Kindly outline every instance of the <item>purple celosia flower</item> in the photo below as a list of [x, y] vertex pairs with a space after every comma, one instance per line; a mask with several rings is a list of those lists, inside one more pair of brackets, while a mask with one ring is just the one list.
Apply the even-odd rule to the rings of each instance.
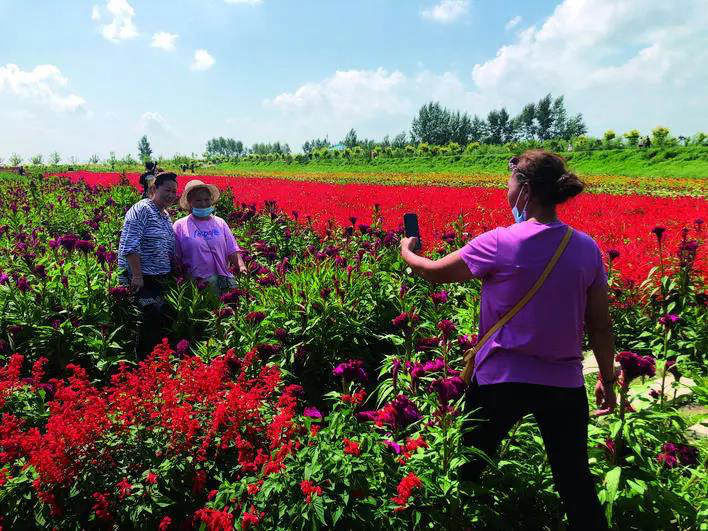
[[656, 236], [659, 241], [661, 241], [663, 234], [666, 230], [666, 227], [656, 226], [650, 231]]
[[364, 362], [359, 359], [353, 359], [339, 364], [338, 366], [333, 369], [333, 375], [342, 378], [346, 381], [358, 381], [363, 383], [367, 381], [368, 379], [364, 366]]
[[19, 277], [16, 280], [16, 285], [18, 290], [22, 293], [24, 293], [30, 290], [31, 288], [27, 278], [24, 275]]
[[289, 334], [285, 328], [280, 327], [275, 329], [274, 334], [274, 335], [280, 342], [284, 342]]
[[176, 344], [175, 348], [175, 352], [179, 355], [184, 355], [188, 352], [189, 348], [189, 343], [187, 340], [183, 339]]
[[0, 285], [2, 285], [6, 284], [9, 280], [9, 275], [8, 275], [4, 273], [0, 273]]
[[75, 249], [84, 253], [88, 253], [94, 251], [94, 243], [89, 240], [84, 240], [78, 239], [80, 240], [76, 240], [74, 245]]
[[401, 328], [409, 326], [419, 321], [419, 316], [413, 312], [403, 312], [396, 317], [392, 319], [392, 325], [396, 328]]
[[304, 410], [303, 415], [310, 418], [322, 418], [322, 414], [321, 413], [317, 408], [313, 407], [306, 407]]
[[61, 246], [65, 248], [68, 251], [73, 251], [75, 247], [76, 242], [79, 238], [77, 236], [70, 234], [66, 234], [68, 235], [61, 236], [59, 240]]

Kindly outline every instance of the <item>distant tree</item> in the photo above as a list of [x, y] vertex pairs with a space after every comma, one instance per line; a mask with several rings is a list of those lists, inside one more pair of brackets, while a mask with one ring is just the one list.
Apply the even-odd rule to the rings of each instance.
[[670, 137], [670, 130], [667, 128], [662, 126], [658, 126], [652, 130], [652, 140], [655, 145], [662, 146], [667, 143]]
[[50, 155], [49, 160], [51, 164], [56, 165], [61, 161], [61, 157], [59, 153], [55, 151]]
[[229, 158], [233, 158], [240, 157], [244, 152], [244, 147], [242, 141], [231, 138], [218, 137], [207, 141], [206, 150], [204, 154], [206, 158], [210, 158], [218, 156]]
[[42, 164], [42, 160], [43, 158], [41, 154], [37, 154], [32, 157], [31, 158], [31, 163], [34, 165], [40, 165]]
[[536, 136], [535, 113], [535, 103], [526, 104], [517, 118], [517, 122], [519, 126], [520, 136], [525, 140], [533, 140]]
[[468, 143], [472, 128], [472, 122], [469, 116], [465, 113], [462, 114], [458, 111], [449, 114], [448, 127], [448, 134], [447, 143], [453, 142], [460, 145], [465, 145]]
[[487, 123], [476, 115], [472, 119], [469, 138], [469, 142], [482, 142], [485, 137], [487, 133]]
[[449, 129], [450, 113], [437, 102], [431, 102], [422, 106], [417, 115], [412, 122], [410, 135], [413, 143], [423, 143], [437, 145], [441, 145], [447, 143], [449, 136]]
[[356, 131], [352, 127], [341, 142], [345, 147], [352, 149], [357, 146], [359, 142]]
[[637, 146], [638, 143], [640, 138], [640, 133], [637, 129], [633, 129], [623, 134], [623, 136], [627, 141], [627, 143], [631, 146]]
[[16, 153], [14, 153], [9, 157], [9, 162], [11, 166], [19, 166], [22, 162], [23, 158]]
[[616, 138], [616, 132], [611, 129], [604, 132], [603, 138], [605, 142], [605, 143], [609, 144], [612, 140]]
[[550, 138], [564, 138], [566, 134], [567, 122], [567, 112], [564, 103], [564, 97], [560, 96], [554, 100], [551, 110], [552, 124], [550, 130]]
[[4, 160], [1, 156], [0, 159], [0, 165], [3, 165], [1, 164], [5, 161]]
[[485, 143], [492, 144], [501, 144], [503, 141], [503, 136], [504, 134], [502, 121], [500, 111], [495, 110], [491, 110], [487, 117], [487, 134], [484, 139]]
[[391, 146], [395, 148], [401, 148], [405, 147], [407, 138], [407, 133], [403, 132], [395, 136], [391, 142]]
[[553, 116], [551, 95], [548, 94], [538, 102], [535, 109], [536, 133], [539, 139], [543, 141], [551, 138], [554, 117]]
[[110, 165], [111, 169], [114, 169], [116, 164], [118, 160], [116, 156], [116, 152], [114, 151], [110, 151], [109, 156], [106, 162]]
[[140, 161], [144, 162], [151, 159], [150, 158], [152, 154], [152, 150], [150, 144], [146, 135], [143, 135], [140, 139], [138, 143], [138, 149], [139, 157]]
[[705, 134], [707, 133], [699, 132], [694, 135], [691, 140], [691, 143], [695, 145], [706, 145], [706, 144], [708, 140], [708, 135]]
[[331, 145], [327, 137], [323, 139], [317, 138], [305, 142], [302, 147], [304, 153], [309, 155], [314, 151], [323, 148], [329, 148]]
[[567, 120], [564, 134], [562, 135], [564, 139], [569, 140], [583, 135], [587, 133], [587, 128], [584, 122], [582, 114], [579, 113]]
[[126, 154], [122, 160], [123, 163], [127, 165], [133, 165], [137, 164], [137, 162], [132, 156], [129, 152], [128, 154]]
[[89, 157], [88, 162], [91, 164], [98, 164], [100, 161], [100, 157], [98, 154], [94, 154]]
[[388, 134], [384, 136], [380, 144], [379, 145], [384, 148], [392, 146], [391, 145], [391, 143], [389, 135]]

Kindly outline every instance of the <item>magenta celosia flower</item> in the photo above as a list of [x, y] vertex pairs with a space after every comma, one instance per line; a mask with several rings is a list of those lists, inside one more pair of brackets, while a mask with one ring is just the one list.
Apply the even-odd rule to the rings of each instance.
[[396, 328], [402, 328], [411, 326], [419, 321], [419, 316], [413, 312], [403, 312], [396, 317], [392, 319], [392, 325]]
[[126, 286], [120, 285], [110, 288], [109, 289], [109, 294], [114, 297], [119, 299], [127, 297], [130, 295], [130, 289]]
[[246, 320], [253, 324], [255, 324], [259, 323], [265, 319], [265, 315], [263, 312], [255, 311], [247, 314], [245, 317]]
[[468, 350], [476, 345], [477, 339], [477, 335], [468, 335], [466, 334], [458, 336], [458, 343], [464, 351]]
[[16, 280], [16, 284], [17, 288], [20, 292], [24, 293], [30, 290], [31, 288], [27, 278], [24, 275], [19, 277]]
[[464, 392], [466, 385], [462, 379], [458, 377], [452, 377], [448, 378], [440, 379], [433, 381], [429, 387], [429, 391], [437, 393], [441, 405], [446, 406], [449, 401], [457, 399]]
[[367, 381], [368, 379], [364, 366], [364, 362], [359, 359], [354, 359], [338, 364], [333, 370], [333, 375], [341, 378], [347, 381], [358, 381], [363, 383]]
[[401, 445], [392, 440], [388, 439], [384, 440], [384, 444], [388, 447], [392, 449], [393, 452], [397, 455], [401, 454], [402, 449]]
[[666, 314], [659, 319], [658, 322], [667, 328], [672, 328], [673, 326], [681, 321], [681, 317], [675, 314]]
[[306, 407], [304, 410], [303, 415], [310, 418], [322, 418], [322, 414], [321, 413], [317, 408], [313, 407]]
[[662, 452], [657, 455], [657, 461], [667, 469], [672, 469], [678, 465], [678, 460], [675, 456], [668, 453]]
[[456, 331], [456, 327], [454, 323], [450, 320], [444, 319], [437, 324], [437, 328], [442, 332], [444, 338], [448, 338], [452, 336]]
[[221, 308], [217, 311], [218, 318], [224, 319], [233, 316], [235, 312], [232, 308], [226, 306]]
[[419, 338], [416, 343], [416, 351], [421, 352], [426, 352], [431, 350], [437, 347], [440, 343], [440, 339], [437, 337], [426, 337], [424, 338]]
[[439, 304], [446, 303], [448, 299], [448, 294], [445, 290], [431, 294], [431, 298], [434, 304]]
[[623, 379], [623, 386], [628, 387], [630, 382], [635, 378], [641, 376], [655, 376], [655, 362], [653, 358], [649, 356], [641, 356], [632, 352], [624, 351], [617, 354], [616, 360], [620, 365], [622, 369]]
[[392, 362], [392, 374], [393, 386], [395, 390], [397, 386], [397, 381], [399, 370], [400, 372], [401, 363], [399, 359], [398, 358], [394, 358]]
[[189, 350], [189, 343], [187, 340], [183, 339], [177, 343], [175, 347], [175, 351], [178, 355], [182, 355], [186, 354]]

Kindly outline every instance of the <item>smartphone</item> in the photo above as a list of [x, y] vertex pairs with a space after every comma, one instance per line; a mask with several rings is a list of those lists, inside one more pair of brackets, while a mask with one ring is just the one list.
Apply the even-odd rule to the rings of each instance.
[[418, 219], [417, 215], [414, 213], [405, 213], [404, 216], [404, 229], [406, 237], [417, 237], [417, 244], [414, 250], [420, 250], [422, 245], [419, 228]]

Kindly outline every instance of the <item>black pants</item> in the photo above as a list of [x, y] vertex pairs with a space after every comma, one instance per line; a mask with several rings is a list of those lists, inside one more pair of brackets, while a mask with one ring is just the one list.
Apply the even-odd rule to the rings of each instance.
[[165, 303], [163, 296], [167, 276], [143, 275], [144, 285], [136, 294], [136, 299], [142, 314], [142, 318], [139, 328], [136, 350], [136, 356], [138, 360], [143, 360], [151, 353], [155, 345], [160, 343], [164, 335], [167, 322]]
[[[465, 434], [465, 444], [473, 446], [484, 451], [487, 455], [494, 456], [502, 439], [506, 436], [513, 425], [527, 414], [532, 413], [538, 423], [552, 471], [555, 486], [562, 500], [571, 529], [607, 529], [607, 523], [600, 505], [589, 468], [587, 447], [588, 437], [589, 408], [585, 388], [566, 388], [520, 383], [504, 383], [479, 386], [475, 379], [466, 391], [466, 411], [478, 410], [472, 417], [483, 421], [475, 424], [476, 428]], [[461, 480], [476, 480], [484, 469], [486, 463], [481, 460], [476, 460], [463, 466]]]

